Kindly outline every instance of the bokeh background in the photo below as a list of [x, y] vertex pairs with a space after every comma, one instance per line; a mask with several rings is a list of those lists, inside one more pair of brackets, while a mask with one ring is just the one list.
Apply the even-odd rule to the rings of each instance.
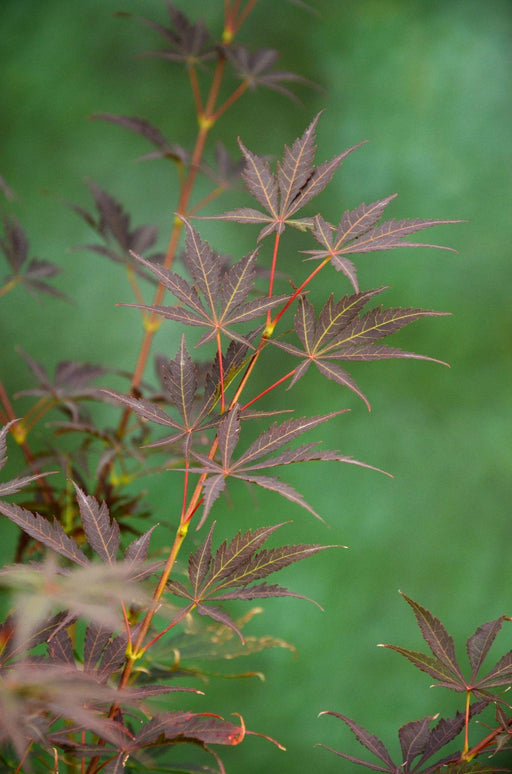
[[[248, 727], [277, 737], [289, 749], [285, 754], [253, 737], [223, 756], [230, 772], [350, 771], [356, 767], [312, 746], [319, 741], [355, 754], [362, 751], [339, 720], [316, 717], [325, 708], [344, 713], [378, 734], [398, 756], [397, 727], [410, 720], [454, 709], [453, 699], [440, 689], [428, 690], [429, 678], [377, 644], [389, 642], [419, 649], [422, 644], [412, 613], [398, 595], [398, 588], [435, 612], [455, 636], [462, 656], [465, 639], [483, 622], [512, 612], [508, 567], [512, 535], [510, 512], [512, 334], [510, 292], [512, 277], [510, 213], [512, 160], [511, 59], [512, 8], [509, 0], [316, 0], [314, 15], [291, 3], [260, 0], [240, 38], [248, 44], [282, 50], [281, 67], [300, 73], [322, 88], [296, 87], [302, 106], [262, 89], [244, 96], [211, 133], [236, 153], [236, 136], [257, 153], [278, 156], [323, 107], [318, 135], [320, 161], [366, 138], [369, 142], [349, 157], [314, 210], [336, 223], [344, 209], [399, 193], [387, 212], [392, 217], [463, 219], [468, 222], [416, 236], [455, 248], [458, 252], [407, 249], [356, 257], [362, 288], [390, 285], [383, 303], [451, 311], [454, 317], [421, 321], [395, 337], [397, 345], [448, 361], [452, 368], [416, 361], [358, 364], [352, 372], [372, 402], [371, 414], [354, 395], [310, 374], [291, 391], [275, 394], [271, 405], [310, 414], [350, 407], [318, 435], [327, 445], [393, 473], [394, 479], [350, 466], [314, 465], [282, 472], [327, 520], [329, 529], [277, 497], [258, 495], [256, 501], [241, 487], [233, 487], [230, 507], [217, 506], [218, 529], [231, 536], [239, 527], [294, 520], [280, 535], [285, 540], [344, 544], [282, 574], [281, 582], [318, 601], [325, 611], [298, 600], [271, 600], [246, 632], [275, 635], [296, 645], [298, 657], [278, 649], [229, 665], [231, 671], [262, 670], [267, 680], [210, 681], [207, 699], [191, 699], [192, 708], [244, 714]], [[52, 369], [59, 360], [75, 359], [132, 369], [141, 337], [136, 311], [113, 306], [132, 297], [124, 273], [90, 252], [68, 250], [69, 246], [95, 241], [85, 225], [59, 200], [92, 205], [84, 179], [90, 177], [126, 204], [136, 224], [158, 223], [162, 250], [171, 228], [176, 186], [174, 168], [162, 162], [135, 163], [149, 148], [139, 136], [87, 117], [101, 111], [145, 117], [172, 139], [190, 146], [196, 128], [187, 81], [177, 65], [136, 55], [161, 45], [151, 30], [113, 13], [122, 10], [165, 21], [165, 5], [157, 0], [44, 0], [4, 0], [0, 5], [0, 172], [18, 196], [7, 208], [21, 219], [29, 235], [33, 254], [58, 263], [64, 271], [55, 284], [74, 298], [74, 306], [44, 298], [38, 303], [21, 288], [4, 297], [0, 309], [1, 378], [13, 393], [26, 386], [26, 367], [14, 348], [20, 347]], [[206, 223], [202, 231], [217, 249], [239, 257], [253, 247], [256, 232], [247, 226]], [[179, 481], [170, 475], [143, 482], [164, 523], [179, 500]], [[308, 271], [297, 251], [314, 245], [291, 234], [283, 249], [281, 269], [299, 279]], [[221, 28], [222, 2], [176, 1], [176, 6]], [[332, 271], [321, 279], [310, 295], [321, 304], [331, 290], [340, 295], [350, 291], [344, 278]], [[180, 334], [167, 324], [159, 335], [157, 350], [173, 357]], [[211, 214], [250, 199], [240, 191], [211, 206]], [[2, 551], [9, 560], [17, 534], [2, 523]], [[280, 358], [269, 356], [260, 387], [280, 368]], [[512, 636], [506, 628], [495, 652], [511, 649]]]

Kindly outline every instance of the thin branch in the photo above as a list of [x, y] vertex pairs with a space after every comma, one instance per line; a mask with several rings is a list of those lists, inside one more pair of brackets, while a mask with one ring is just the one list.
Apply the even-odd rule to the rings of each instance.
[[270, 386], [261, 392], [247, 403], [243, 406], [241, 408], [242, 411], [246, 409], [266, 394], [268, 393], [293, 376], [297, 370], [294, 369], [288, 373], [275, 382]]

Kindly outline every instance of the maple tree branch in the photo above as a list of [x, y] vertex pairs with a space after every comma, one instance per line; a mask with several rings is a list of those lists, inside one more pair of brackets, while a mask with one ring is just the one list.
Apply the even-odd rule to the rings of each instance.
[[2, 419], [2, 423], [7, 423], [7, 421], [16, 419], [16, 417], [11, 404], [7, 393], [0, 378], [0, 400], [3, 405], [5, 409], [5, 419]]
[[225, 101], [214, 113], [211, 117], [211, 121], [217, 121], [245, 92], [249, 86], [249, 82], [245, 80], [241, 83]]
[[461, 754], [460, 762], [468, 762], [472, 760], [484, 750], [495, 742], [500, 733], [507, 732], [505, 733], [510, 733], [509, 729], [512, 725], [512, 717], [507, 720], [507, 726], [501, 725], [499, 726], [491, 732], [482, 740], [466, 752]]
[[143, 305], [144, 303], [144, 299], [140, 290], [140, 288], [137, 282], [135, 271], [132, 265], [127, 265], [127, 274], [130, 285], [135, 298], [137, 301], [137, 303]]
[[188, 66], [188, 72], [192, 91], [197, 115], [201, 115], [203, 111], [203, 106], [201, 94], [195, 66], [192, 64]]
[[27, 758], [28, 754], [33, 746], [34, 742], [32, 741], [31, 741], [26, 748], [20, 761], [14, 772], [14, 774], [21, 774], [22, 768]]
[[151, 646], [156, 642], [165, 634], [185, 618], [188, 614], [192, 612], [196, 606], [195, 604], [191, 604], [181, 610], [179, 614], [175, 617], [171, 623], [167, 626], [151, 640], [138, 652], [142, 654]]
[[[225, 60], [223, 56], [218, 61], [214, 74], [204, 114], [198, 115], [199, 129], [188, 173], [181, 187], [174, 224], [163, 264], [164, 269], [170, 269], [174, 261], [183, 223], [181, 217], [186, 216], [188, 205], [199, 169], [207, 138], [212, 125], [208, 119], [214, 107], [220, 87], [224, 70]], [[147, 327], [132, 380], [131, 389], [133, 393], [140, 384], [150, 352], [154, 333], [152, 322], [157, 317], [154, 312], [150, 317], [151, 322]], [[154, 296], [153, 306], [159, 306], [164, 298], [165, 288], [160, 282]], [[124, 412], [118, 431], [118, 437], [123, 436], [131, 409], [127, 408]]]
[[246, 6], [242, 11], [239, 16], [237, 20], [238, 24], [237, 31], [241, 27], [246, 20], [249, 15], [256, 5], [259, 0], [249, 0]]

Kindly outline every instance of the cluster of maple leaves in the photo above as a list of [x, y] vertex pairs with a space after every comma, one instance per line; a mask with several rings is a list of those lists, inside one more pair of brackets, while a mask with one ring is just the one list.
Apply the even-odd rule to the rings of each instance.
[[[7, 396], [1, 396], [0, 469], [6, 464], [6, 436], [12, 432], [31, 464], [28, 474], [0, 484], [0, 512], [23, 530], [14, 565], [0, 570], [0, 583], [17, 593], [17, 608], [0, 627], [0, 743], [28, 767], [32, 747], [70, 757], [88, 774], [121, 772], [128, 760], [139, 770], [145, 770], [148, 751], [189, 742], [213, 754], [220, 772], [224, 766], [210, 745], [235, 745], [252, 731], [210, 713], [151, 710], [152, 698], [193, 688], [174, 685], [175, 678], [201, 674], [197, 665], [170, 661], [169, 652], [187, 654], [187, 637], [202, 643], [203, 658], [226, 656], [216, 644], [233, 635], [242, 645], [230, 645], [229, 658], [265, 647], [290, 646], [272, 638], [245, 638], [242, 629], [247, 619], [235, 620], [226, 607], [231, 599], [252, 600], [270, 597], [305, 597], [267, 579], [271, 574], [328, 548], [321, 545], [264, 546], [281, 524], [240, 532], [214, 549], [215, 521], [188, 559], [188, 577], [165, 576], [164, 561], [149, 550], [156, 523], [137, 533], [132, 516], [151, 517], [126, 485], [136, 476], [169, 468], [185, 473], [184, 506], [177, 537], [181, 541], [192, 517], [198, 529], [206, 523], [231, 478], [272, 491], [321, 517], [289, 483], [261, 472], [312, 461], [335, 461], [371, 467], [313, 442], [297, 444], [297, 439], [343, 412], [275, 421], [244, 446], [243, 423], [280, 413], [255, 409], [254, 403], [286, 381], [291, 388], [314, 366], [322, 375], [369, 402], [351, 374], [338, 363], [400, 358], [435, 360], [382, 343], [384, 339], [418, 319], [445, 314], [425, 309], [369, 307], [386, 287], [360, 291], [353, 255], [419, 245], [405, 237], [449, 220], [381, 220], [396, 194], [344, 211], [337, 226], [309, 210], [312, 200], [325, 189], [343, 162], [361, 143], [315, 165], [317, 115], [274, 167], [239, 141], [242, 159], [236, 161], [218, 144], [213, 164], [196, 167], [192, 151], [173, 142], [145, 119], [104, 113], [94, 117], [138, 133], [155, 148], [143, 159], [166, 159], [180, 167], [205, 173], [213, 182], [212, 199], [241, 176], [256, 205], [240, 207], [212, 218], [258, 226], [257, 242], [274, 237], [272, 268], [262, 268], [259, 248], [233, 263], [205, 242], [190, 221], [200, 205], [179, 216], [186, 233], [182, 271], [164, 264], [164, 256], [154, 250], [158, 234], [155, 225], [134, 226], [122, 205], [92, 180], [88, 184], [96, 211], [67, 203], [101, 241], [81, 246], [126, 267], [137, 295], [135, 304], [148, 324], [157, 319], [203, 330], [196, 346], [214, 345], [216, 355], [207, 363], [192, 358], [183, 334], [175, 357], [157, 357], [158, 387], [143, 382], [125, 393], [97, 386], [111, 371], [97, 365], [60, 362], [53, 379], [31, 355], [22, 353], [36, 385], [22, 394], [36, 401], [23, 420], [14, 419]], [[449, 633], [425, 608], [407, 598], [433, 656], [389, 645], [444, 686], [467, 696], [466, 710], [449, 719], [422, 718], [399, 729], [402, 760], [396, 764], [381, 741], [350, 719], [332, 711], [380, 761], [373, 763], [336, 751], [339, 756], [376, 771], [428, 774], [443, 765], [463, 766], [487, 746], [507, 747], [509, 726], [503, 698], [492, 690], [512, 683], [512, 652], [506, 653], [482, 679], [477, 676], [505, 617], [479, 627], [466, 643], [472, 675], [465, 680]], [[263, 86], [294, 97], [285, 84], [305, 82], [299, 75], [276, 69], [277, 53], [264, 49], [254, 52], [231, 40], [255, 3], [226, 2], [224, 39], [216, 43], [203, 22], [192, 22], [169, 2], [170, 28], [148, 19], [140, 20], [165, 40], [167, 49], [148, 54], [184, 64], [189, 72], [199, 118], [205, 110], [194, 68], [215, 63], [229, 66], [239, 86], [207, 120], [215, 121], [245, 90]], [[29, 292], [63, 296], [50, 282], [59, 267], [30, 255], [28, 238], [15, 217], [4, 214], [0, 248], [10, 268], [0, 296], [22, 284]], [[280, 238], [289, 226], [303, 232], [319, 246], [303, 251], [316, 268], [288, 292], [274, 294]], [[278, 347], [291, 365], [263, 392], [245, 404], [244, 386], [268, 347]], [[332, 293], [317, 310], [308, 297], [309, 285], [323, 268], [340, 272], [350, 281], [351, 293], [338, 297]], [[470, 749], [466, 732], [470, 718], [491, 704], [496, 707], [498, 727], [480, 747]], [[34, 425], [53, 409], [62, 415], [49, 448], [34, 456], [25, 442]], [[106, 401], [122, 407], [129, 426], [106, 427], [96, 422], [90, 403]], [[174, 302], [146, 304], [139, 297], [137, 281], [141, 278], [169, 292]], [[431, 760], [465, 728], [465, 749]], [[75, 453], [54, 450], [63, 433], [82, 439]], [[282, 334], [279, 322], [289, 308], [295, 308], [293, 330]], [[75, 488], [57, 484], [51, 467], [63, 469]], [[134, 680], [124, 679], [141, 656], [148, 657]], [[151, 621], [142, 649], [134, 649], [149, 614]], [[198, 483], [186, 509], [187, 481], [198, 475]], [[169, 644], [154, 662], [151, 655], [161, 638]], [[16, 504], [2, 499], [26, 490], [25, 501]], [[179, 762], [179, 771], [199, 771], [195, 763]], [[9, 200], [13, 193], [1, 177], [0, 187]], [[121, 466], [125, 475], [114, 481], [114, 465]], [[165, 436], [154, 438], [153, 429], [164, 428]], [[154, 456], [163, 453], [164, 460], [153, 465]], [[163, 592], [153, 591], [159, 577]]]

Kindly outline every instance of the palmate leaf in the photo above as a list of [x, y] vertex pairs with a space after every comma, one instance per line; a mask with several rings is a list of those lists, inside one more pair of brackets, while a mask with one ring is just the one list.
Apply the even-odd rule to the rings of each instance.
[[[377, 764], [336, 750], [323, 744], [319, 745], [345, 759], [371, 770], [387, 772], [391, 774], [429, 774], [440, 769], [443, 765], [460, 760], [461, 753], [456, 751], [424, 766], [436, 753], [455, 738], [465, 726], [465, 713], [457, 713], [454, 718], [441, 718], [432, 730], [429, 725], [437, 716], [425, 717], [420, 720], [407, 723], [399, 729], [399, 738], [402, 756], [401, 763], [395, 763], [381, 740], [351, 719], [335, 711], [324, 711], [320, 715], [331, 715], [344, 721], [360, 743], [382, 762]], [[469, 708], [470, 718], [487, 706], [487, 702], [479, 702]]]
[[50, 407], [54, 405], [58, 409], [71, 416], [73, 422], [78, 423], [83, 421], [80, 410], [79, 401], [91, 399], [99, 399], [100, 395], [99, 388], [88, 383], [107, 373], [103, 367], [92, 364], [69, 361], [61, 361], [56, 365], [53, 381], [40, 363], [23, 351], [19, 350], [37, 382], [38, 386], [20, 392], [17, 396], [33, 396], [47, 399]]
[[151, 306], [136, 304], [125, 304], [192, 326], [206, 327], [207, 331], [197, 344], [201, 344], [214, 340], [219, 332], [243, 343], [250, 344], [247, 338], [238, 333], [232, 326], [249, 321], [264, 315], [271, 309], [287, 300], [286, 296], [271, 297], [263, 296], [250, 301], [246, 300], [254, 285], [256, 251], [243, 258], [224, 272], [221, 259], [190, 225], [185, 219], [187, 232], [186, 245], [186, 257], [195, 285], [191, 285], [178, 275], [159, 266], [153, 266], [143, 259], [135, 255], [182, 304], [175, 306]]
[[200, 401], [196, 403], [195, 396], [197, 387], [196, 372], [183, 337], [176, 358], [163, 366], [163, 381], [169, 398], [181, 416], [181, 421], [172, 417], [155, 402], [140, 398], [136, 398], [108, 390], [102, 391], [108, 396], [128, 407], [140, 416], [149, 421], [173, 430], [173, 434], [146, 445], [149, 449], [181, 442], [185, 458], [188, 459], [194, 434], [216, 426], [219, 420], [216, 416], [207, 419], [217, 400], [213, 391], [204, 394]]
[[296, 439], [305, 432], [329, 420], [344, 411], [333, 412], [327, 415], [287, 420], [280, 424], [275, 423], [255, 440], [241, 457], [235, 461], [231, 458], [239, 435], [240, 409], [237, 405], [222, 417], [218, 431], [220, 463], [201, 454], [192, 452], [192, 456], [200, 463], [200, 467], [189, 468], [190, 473], [209, 474], [203, 484], [203, 511], [198, 528], [204, 523], [215, 500], [224, 489], [227, 476], [238, 478], [276, 492], [306, 509], [316, 517], [321, 518], [311, 506], [289, 485], [277, 479], [259, 475], [254, 475], [253, 471], [281, 465], [318, 460], [329, 460], [349, 463], [369, 468], [373, 467], [335, 452], [319, 450], [316, 445], [307, 445], [295, 450], [288, 450], [277, 457], [264, 460], [261, 459]]
[[483, 701], [475, 705], [474, 712], [480, 711], [479, 706], [485, 706], [491, 702], [503, 702], [501, 696], [490, 691], [490, 688], [512, 685], [512, 651], [507, 652], [484, 677], [477, 679], [479, 672], [493, 642], [500, 630], [504, 620], [510, 620], [509, 616], [502, 616], [479, 627], [467, 641], [466, 647], [471, 668], [471, 675], [469, 680], [464, 677], [457, 659], [453, 640], [441, 622], [421, 605], [400, 592], [411, 607], [415, 615], [422, 635], [432, 652], [433, 657], [423, 653], [392, 645], [380, 645], [404, 656], [416, 667], [432, 676], [436, 681], [436, 685], [449, 688], [457, 692], [472, 693]]
[[215, 522], [202, 544], [189, 559], [188, 575], [191, 587], [190, 591], [177, 581], [172, 580], [167, 583], [168, 589], [177, 596], [188, 599], [201, 615], [205, 615], [230, 628], [243, 640], [242, 633], [230, 616], [221, 608], [204, 603], [214, 600], [219, 601], [231, 599], [249, 599], [290, 596], [304, 599], [308, 598], [275, 584], [255, 583], [283, 568], [332, 546], [308, 545], [289, 545], [271, 549], [261, 548], [268, 539], [282, 524], [237, 533], [231, 541], [224, 541], [214, 555], [211, 550]]
[[21, 640], [27, 640], [32, 631], [55, 610], [67, 610], [75, 617], [82, 617], [111, 630], [122, 628], [121, 604], [143, 606], [150, 604], [150, 598], [139, 581], [137, 568], [130, 562], [118, 562], [114, 564], [90, 563], [86, 566], [73, 566], [64, 570], [58, 567], [54, 559], [49, 559], [39, 565], [14, 565], [0, 570], [0, 583], [13, 590], [18, 595], [19, 626]]
[[316, 216], [313, 223], [312, 232], [317, 242], [321, 245], [322, 249], [304, 251], [314, 259], [324, 259], [329, 257], [336, 270], [341, 271], [347, 276], [356, 292], [359, 290], [355, 265], [345, 256], [353, 254], [392, 249], [398, 247], [430, 247], [440, 249], [452, 250], [452, 248], [437, 245], [403, 241], [404, 237], [433, 226], [457, 223], [462, 222], [457, 220], [427, 220], [415, 219], [389, 220], [377, 226], [385, 208], [397, 195], [392, 195], [368, 205], [363, 203], [355, 209], [344, 213], [338, 226], [334, 227], [323, 219], [321, 215]]
[[217, 142], [215, 148], [214, 163], [210, 165], [202, 164], [201, 171], [214, 181], [217, 187], [223, 190], [227, 190], [240, 181], [243, 165], [242, 159], [234, 160], [222, 142]]
[[366, 361], [395, 358], [418, 359], [443, 363], [433, 358], [380, 345], [381, 340], [420, 318], [444, 316], [448, 313], [410, 308], [383, 309], [380, 305], [359, 317], [359, 313], [370, 300], [387, 288], [381, 288], [357, 293], [344, 297], [335, 303], [331, 294], [316, 320], [314, 307], [305, 296], [300, 297], [295, 318], [295, 330], [302, 345], [302, 349], [286, 342], [270, 339], [271, 343], [289, 353], [302, 359], [290, 383], [289, 388], [302, 378], [311, 364], [315, 365], [322, 375], [355, 392], [370, 409], [368, 400], [348, 372], [335, 365], [332, 361]]
[[307, 79], [295, 73], [274, 69], [275, 65], [279, 58], [279, 52], [271, 49], [261, 49], [251, 52], [245, 46], [232, 44], [223, 48], [227, 58], [238, 78], [247, 83], [250, 89], [254, 90], [260, 86], [276, 91], [294, 101], [300, 103], [294, 93], [282, 84], [286, 83], [293, 83], [312, 84]]
[[[107, 396], [127, 406], [146, 420], [171, 429], [176, 432], [157, 441], [145, 444], [146, 449], [181, 443], [186, 460], [190, 457], [191, 446], [195, 435], [218, 425], [220, 417], [213, 413], [214, 408], [220, 397], [220, 374], [218, 354], [207, 372], [202, 374], [200, 383], [197, 365], [193, 363], [186, 346], [183, 336], [176, 357], [168, 362], [159, 361], [159, 375], [168, 400], [175, 406], [181, 416], [181, 420], [172, 417], [155, 402], [140, 398], [136, 398], [108, 390], [101, 391]], [[222, 370], [224, 386], [226, 389], [246, 363], [248, 346], [239, 342], [232, 341], [222, 359], [223, 366]], [[246, 335], [251, 343], [260, 332], [260, 328]], [[242, 414], [242, 419], [250, 419], [259, 414], [247, 411]]]
[[[120, 202], [90, 179], [87, 183], [93, 196], [96, 209], [96, 214], [92, 213], [77, 205], [69, 202], [65, 203], [94, 230], [103, 241], [104, 245], [88, 244], [76, 246], [75, 249], [87, 249], [104, 256], [116, 263], [127, 265], [138, 274], [152, 281], [151, 275], [144, 271], [141, 265], [131, 257], [131, 252], [142, 253], [151, 249], [155, 244], [157, 237], [157, 228], [150, 225], [143, 225], [132, 229], [130, 216], [125, 210]], [[160, 260], [161, 256], [153, 253], [151, 260]]]
[[281, 234], [287, 225], [300, 229], [312, 228], [314, 223], [313, 218], [295, 218], [296, 213], [325, 188], [338, 168], [346, 157], [361, 144], [352, 147], [329, 160], [315, 167], [313, 161], [316, 150], [315, 131], [320, 116], [320, 112], [307, 128], [302, 136], [295, 141], [291, 148], [285, 146], [283, 160], [277, 166], [277, 176], [273, 173], [267, 160], [251, 152], [239, 141], [240, 146], [245, 159], [245, 165], [242, 176], [250, 193], [267, 212], [262, 212], [252, 208], [240, 208], [221, 215], [214, 216], [210, 219], [223, 220], [264, 225], [258, 236], [258, 241], [274, 232]]
[[181, 62], [194, 65], [199, 62], [206, 61], [215, 57], [215, 51], [207, 28], [202, 20], [191, 22], [187, 16], [170, 2], [166, 2], [166, 6], [172, 27], [166, 27], [149, 19], [138, 17], [140, 22], [155, 30], [160, 36], [164, 38], [169, 48], [165, 50], [148, 52], [146, 56], [154, 56], [177, 62]]
[[0, 250], [4, 255], [13, 273], [5, 277], [6, 286], [23, 285], [31, 294], [36, 296], [41, 293], [60, 298], [64, 300], [70, 300], [67, 296], [45, 281], [59, 274], [61, 270], [56, 264], [36, 258], [29, 259], [29, 242], [25, 232], [17, 220], [13, 217], [2, 215], [4, 234], [0, 238]]

